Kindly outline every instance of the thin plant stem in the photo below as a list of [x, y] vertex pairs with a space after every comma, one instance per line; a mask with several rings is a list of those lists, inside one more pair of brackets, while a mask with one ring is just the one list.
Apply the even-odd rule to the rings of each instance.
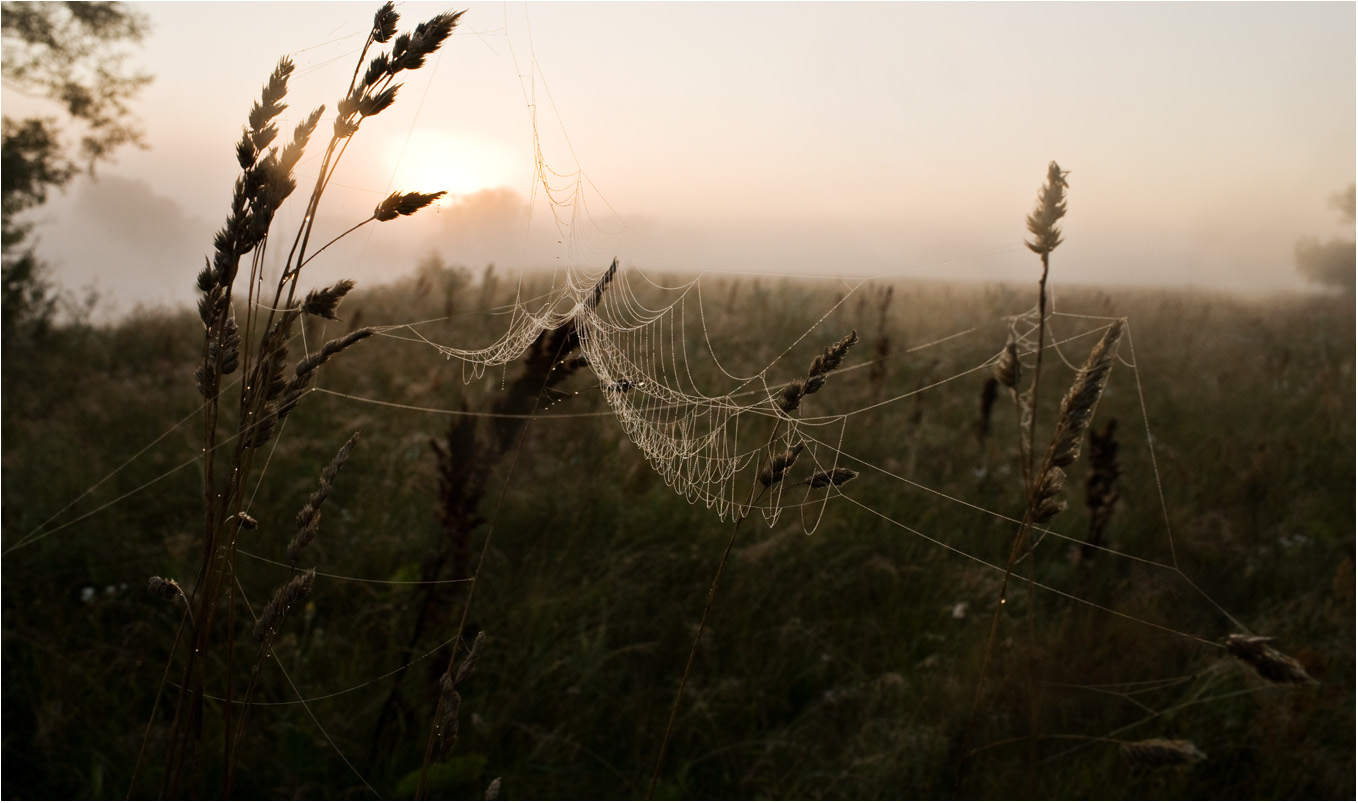
[[[689, 677], [713, 603], [719, 588], [720, 580], [742, 524], [748, 517], [754, 506], [770, 486], [763, 486], [756, 473], [746, 504], [737, 517], [730, 536], [718, 564], [707, 594], [697, 630], [675, 696], [648, 789], [647, 799], [652, 800], [674, 730], [687, 681]], [[764, 450], [770, 453], [765, 461], [773, 460], [771, 452], [782, 424], [782, 419], [776, 422]]]
[[1026, 489], [1030, 497], [1034, 494], [1038, 476], [1032, 463], [1034, 445], [1036, 441], [1036, 427], [1041, 373], [1045, 343], [1047, 311], [1047, 286], [1049, 266], [1049, 253], [1041, 253], [1042, 273], [1039, 283], [1038, 326], [1038, 335], [1034, 360], [1033, 378], [1028, 403], [1028, 426], [1027, 441], [1028, 447], [1024, 470]]

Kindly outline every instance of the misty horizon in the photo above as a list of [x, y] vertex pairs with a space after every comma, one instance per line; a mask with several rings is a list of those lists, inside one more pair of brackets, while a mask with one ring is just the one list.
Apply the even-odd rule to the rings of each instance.
[[[674, 4], [532, 4], [521, 7], [473, 3], [438, 61], [402, 89], [403, 102], [355, 137], [321, 210], [320, 234], [337, 234], [362, 219], [392, 190], [449, 191], [448, 199], [412, 218], [364, 227], [312, 264], [316, 282], [348, 276], [366, 284], [408, 274], [430, 254], [473, 271], [603, 267], [614, 257], [645, 270], [897, 276], [966, 281], [1029, 281], [1024, 222], [1049, 160], [1070, 171], [1069, 215], [1053, 281], [1081, 285], [1195, 287], [1250, 295], [1307, 289], [1298, 265], [1299, 244], [1353, 240], [1354, 225], [1330, 204], [1355, 181], [1354, 7], [1350, 4]], [[224, 217], [236, 168], [231, 148], [250, 105], [280, 54], [297, 62], [288, 115], [332, 101], [347, 77], [372, 8], [354, 3], [156, 4], [138, 5], [153, 29], [128, 62], [155, 78], [133, 105], [149, 147], [124, 150], [28, 216], [57, 282], [73, 292], [92, 286], [111, 306], [193, 303], [193, 280]], [[6, 113], [45, 113], [41, 104], [5, 91]], [[444, 10], [438, 4], [408, 3], [400, 11], [410, 21]], [[299, 196], [315, 177], [306, 158], [299, 166]], [[288, 228], [296, 199], [279, 214], [277, 236]], [[711, 43], [702, 60], [691, 56], [697, 38]], [[254, 24], [260, 9], [268, 9], [273, 25]]]
[[[478, 274], [491, 264], [501, 273], [559, 271], [567, 264], [586, 271], [602, 270], [615, 255], [623, 265], [648, 272], [681, 275], [703, 273], [874, 279], [920, 279], [974, 283], [1024, 283], [1035, 280], [1032, 255], [1024, 245], [1023, 208], [1013, 213], [1007, 242], [999, 222], [989, 226], [989, 238], [974, 238], [960, 230], [938, 245], [884, 221], [834, 228], [776, 223], [727, 225], [642, 220], [627, 228], [621, 247], [573, 256], [534, 217], [528, 200], [512, 189], [499, 187], [447, 198], [419, 215], [386, 224], [370, 223], [329, 248], [310, 268], [317, 283], [352, 277], [364, 287], [414, 277], [420, 265], [432, 261]], [[138, 305], [189, 308], [197, 299], [194, 278], [220, 224], [195, 215], [173, 200], [156, 194], [147, 183], [102, 171], [97, 181], [83, 179], [32, 217], [40, 251], [65, 290], [98, 295], [97, 318], [124, 314]], [[1211, 290], [1246, 296], [1313, 289], [1296, 271], [1291, 250], [1276, 255], [1279, 266], [1277, 281], [1248, 284], [1214, 281], [1207, 274], [1186, 272], [1185, 266], [1160, 262], [1154, 252], [1100, 254], [1075, 225], [1067, 225], [1067, 241], [1053, 258], [1053, 279], [1058, 285]], [[334, 234], [349, 228], [355, 219], [321, 209], [317, 230]], [[82, 219], [82, 237], [62, 237], [67, 219]], [[1079, 222], [1077, 195], [1072, 194], [1070, 219]], [[272, 271], [281, 267], [277, 250], [265, 262]], [[664, 246], [682, 242], [684, 250]], [[1090, 271], [1088, 260], [1100, 263]]]

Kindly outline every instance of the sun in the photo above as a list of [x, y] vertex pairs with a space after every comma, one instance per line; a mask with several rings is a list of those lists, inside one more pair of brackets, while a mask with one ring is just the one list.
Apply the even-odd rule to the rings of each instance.
[[403, 137], [392, 142], [388, 149], [393, 191], [446, 192], [451, 196], [471, 194], [485, 189], [510, 185], [514, 180], [513, 162], [504, 146], [465, 134], [439, 131], [414, 131], [407, 139]]

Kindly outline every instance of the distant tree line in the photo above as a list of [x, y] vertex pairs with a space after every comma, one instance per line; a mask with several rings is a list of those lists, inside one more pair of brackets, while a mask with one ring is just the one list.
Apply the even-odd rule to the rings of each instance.
[[[1311, 282], [1353, 292], [1358, 281], [1358, 249], [1353, 238], [1333, 238], [1323, 241], [1318, 238], [1311, 237], [1298, 240], [1295, 245], [1295, 257], [1297, 270]], [[1347, 190], [1330, 197], [1331, 206], [1339, 211], [1345, 223], [1352, 227], [1355, 222], [1355, 184], [1350, 184]]]

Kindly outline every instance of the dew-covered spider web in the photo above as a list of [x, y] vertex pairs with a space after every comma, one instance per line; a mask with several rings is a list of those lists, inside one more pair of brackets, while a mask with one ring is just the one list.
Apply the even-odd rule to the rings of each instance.
[[[494, 274], [459, 284], [448, 315], [398, 312], [364, 322], [378, 333], [366, 344], [395, 378], [385, 384], [344, 377], [342, 358], [327, 366], [294, 415], [316, 402], [347, 420], [398, 414], [415, 423], [380, 460], [391, 477], [423, 477], [410, 458], [451, 421], [519, 417], [542, 429], [580, 433], [579, 451], [626, 441], [590, 469], [589, 482], [618, 485], [638, 461], [723, 536], [752, 518], [741, 535], [759, 546], [842, 536], [848, 554], [877, 549], [851, 543], [858, 530], [899, 551], [852, 567], [906, 585], [919, 575], [948, 572], [947, 598], [927, 599], [935, 629], [1001, 620], [1012, 609], [1037, 610], [1039, 599], [1066, 605], [1052, 626], [1086, 615], [1129, 643], [1167, 643], [1183, 671], [1154, 674], [1109, 664], [1085, 669], [1090, 676], [1026, 678], [1062, 700], [1105, 698], [1123, 714], [1116, 727], [1033, 735], [1070, 741], [1070, 749], [1044, 753], [1043, 762], [1106, 743], [1131, 748], [1136, 761], [1200, 761], [1182, 745], [1145, 743], [1150, 735], [1171, 735], [1176, 714], [1257, 691], [1265, 684], [1249, 672], [1263, 665], [1285, 674], [1287, 656], [1269, 654], [1219, 579], [1202, 575], [1201, 549], [1184, 550], [1181, 529], [1208, 530], [1172, 486], [1187, 480], [1159, 465], [1163, 455], [1188, 446], [1161, 435], [1153, 407], [1180, 390], [1138, 352], [1144, 331], [1109, 295], [1083, 291], [1072, 305], [1055, 279], [1044, 317], [1035, 303], [1036, 262], [1022, 244], [1021, 209], [1015, 210], [1015, 240], [953, 255], [959, 260], [983, 257], [1012, 263], [1017, 286], [965, 290], [913, 280], [918, 263], [870, 276], [836, 265], [819, 277], [691, 266], [687, 271], [653, 270], [628, 252], [648, 237], [627, 224], [578, 162], [563, 128], [552, 160], [538, 110], [556, 112], [536, 60], [522, 66], [511, 48], [534, 135], [536, 175], [529, 226], [560, 240], [560, 261], [549, 271]], [[166, 482], [203, 464], [190, 436], [201, 410], [187, 410], [157, 436], [37, 524], [5, 539], [5, 557], [37, 551], [53, 539], [77, 542]], [[1100, 340], [1117, 326], [1121, 331], [1080, 457], [1063, 472], [1066, 512], [1015, 538], [1028, 525], [1020, 433], [1035, 418], [1034, 462], [1040, 459], [1071, 390]], [[325, 687], [283, 668], [291, 693], [255, 703], [261, 708], [302, 706], [335, 751], [373, 794], [362, 770], [311, 707], [374, 698], [407, 668], [441, 659], [461, 636], [441, 633], [388, 655], [363, 678]], [[372, 595], [474, 585], [476, 571], [415, 577], [410, 568], [320, 564], [317, 579]], [[463, 403], [505, 395], [531, 352], [545, 341], [558, 350], [526, 413], [505, 414]], [[526, 468], [516, 446], [503, 457], [503, 487], [483, 505], [490, 533]], [[1044, 392], [1025, 410], [997, 379], [1009, 359], [1023, 389], [1036, 371], [1041, 353]], [[298, 357], [316, 353], [344, 322], [303, 329], [292, 346]], [[265, 504], [268, 483], [292, 479], [271, 449], [249, 498]], [[287, 566], [268, 542], [241, 546], [242, 565]], [[927, 654], [899, 671], [925, 677], [939, 659]], [[1117, 478], [1136, 480], [1139, 498], [1119, 500]], [[1113, 437], [1113, 418], [1122, 452], [1095, 456]], [[1116, 531], [1134, 505], [1136, 533]], [[1089, 521], [1111, 516], [1113, 529], [1096, 534]], [[286, 454], [292, 432], [285, 426], [273, 448]], [[883, 638], [947, 641], [933, 632]], [[1015, 649], [982, 628], [968, 635]], [[1115, 566], [1108, 589], [1088, 580]], [[415, 384], [410, 376], [430, 377], [437, 394]], [[252, 617], [263, 604], [239, 591]], [[955, 665], [984, 678], [974, 662]], [[996, 590], [1012, 575], [1007, 599]], [[577, 475], [562, 485], [589, 487]], [[152, 457], [162, 469], [141, 471]], [[360, 457], [345, 472], [362, 472]]]
[[[508, 316], [508, 328], [492, 345], [476, 350], [424, 341], [440, 354], [463, 364], [467, 378], [478, 377], [487, 369], [516, 363], [541, 334], [569, 327], [578, 342], [578, 354], [559, 354], [559, 363], [588, 368], [597, 391], [623, 430], [662, 479], [684, 498], [713, 509], [721, 519], [740, 513], [743, 473], [766, 457], [773, 442], [784, 448], [822, 441], [833, 444], [843, 430], [845, 414], [800, 417], [784, 409], [779, 393], [798, 376], [777, 373], [787, 369], [782, 359], [816, 331], [818, 321], [761, 367], [719, 356], [728, 344], [715, 343], [707, 327], [701, 278], [676, 285], [661, 284], [634, 270], [619, 270], [616, 261], [604, 271], [571, 270], [547, 296], [516, 304]], [[822, 459], [811, 454], [804, 464], [822, 472], [835, 468], [834, 448], [831, 444]], [[766, 507], [766, 514], [776, 518], [778, 505]]]

